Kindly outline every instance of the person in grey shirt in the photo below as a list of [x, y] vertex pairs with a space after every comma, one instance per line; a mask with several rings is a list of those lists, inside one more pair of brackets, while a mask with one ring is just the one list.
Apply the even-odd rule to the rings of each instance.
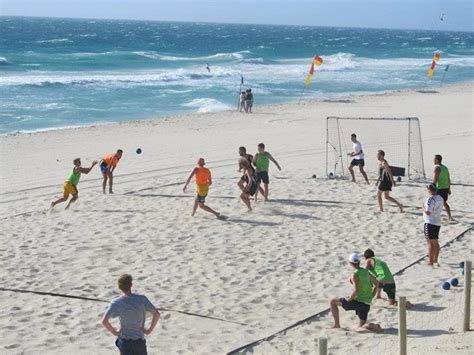
[[[147, 355], [145, 335], [149, 335], [155, 327], [160, 317], [160, 313], [145, 296], [137, 294], [131, 293], [132, 283], [132, 276], [128, 274], [122, 274], [118, 280], [118, 287], [123, 293], [123, 295], [113, 300], [108, 307], [103, 316], [102, 323], [108, 331], [117, 337], [115, 344], [119, 349], [121, 355]], [[109, 318], [119, 317], [120, 324], [120, 328], [116, 329], [109, 321]], [[146, 311], [152, 314], [152, 319], [149, 327], [145, 328]]]

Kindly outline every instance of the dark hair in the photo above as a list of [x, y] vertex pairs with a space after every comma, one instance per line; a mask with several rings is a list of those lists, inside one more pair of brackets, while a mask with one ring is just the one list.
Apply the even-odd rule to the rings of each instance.
[[439, 161], [441, 164], [442, 160], [442, 156], [438, 154], [436, 154], [435, 157], [435, 159]]
[[378, 153], [382, 155], [384, 158], [385, 156], [385, 152], [382, 150], [378, 150]]
[[118, 288], [124, 292], [129, 292], [131, 291], [132, 283], [132, 276], [129, 274], [124, 274], [120, 276], [118, 280]]
[[370, 249], [366, 249], [368, 250], [365, 250], [364, 254], [364, 258], [367, 259], [371, 258], [375, 256], [374, 251]]
[[246, 152], [246, 147], [242, 146], [240, 148], [239, 146], [239, 151], [243, 150], [241, 151]]
[[355, 133], [352, 133], [351, 136], [352, 137], [356, 138], [357, 137]]
[[260, 148], [265, 149], [265, 144], [263, 143], [259, 143], [258, 146]]
[[118, 153], [119, 153], [123, 154], [123, 150], [122, 149], [118, 149], [117, 152]]
[[82, 159], [78, 158], [76, 158], [73, 160], [73, 164], [77, 163], [76, 162], [76, 161], [80, 161]]

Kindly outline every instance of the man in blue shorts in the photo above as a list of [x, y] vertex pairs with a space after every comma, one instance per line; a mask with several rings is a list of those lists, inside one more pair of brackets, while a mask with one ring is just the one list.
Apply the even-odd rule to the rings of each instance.
[[351, 140], [353, 144], [353, 151], [347, 154], [348, 156], [353, 158], [348, 169], [351, 175], [351, 182], [355, 182], [355, 174], [353, 170], [354, 166], [358, 166], [360, 171], [364, 178], [367, 184], [370, 184], [366, 173], [364, 170], [365, 161], [364, 160], [364, 155], [361, 144], [357, 139], [355, 132], [351, 136]]
[[[145, 336], [150, 334], [157, 324], [161, 314], [145, 296], [137, 294], [131, 292], [132, 284], [132, 276], [128, 274], [120, 275], [118, 282], [118, 286], [124, 295], [113, 300], [107, 309], [102, 319], [102, 323], [108, 331], [117, 337], [115, 344], [119, 349], [121, 355], [147, 355], [147, 350]], [[117, 329], [109, 322], [109, 318], [119, 317], [120, 322], [120, 327]], [[146, 312], [152, 313], [152, 319], [149, 327], [145, 329]]]

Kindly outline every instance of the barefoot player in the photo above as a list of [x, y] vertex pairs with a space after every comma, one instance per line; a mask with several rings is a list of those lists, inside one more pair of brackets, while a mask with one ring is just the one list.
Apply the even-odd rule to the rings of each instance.
[[379, 150], [377, 154], [377, 158], [379, 162], [379, 176], [375, 185], [378, 186], [377, 197], [380, 212], [384, 212], [382, 198], [382, 193], [385, 199], [394, 203], [398, 206], [401, 212], [403, 212], [403, 205], [396, 200], [392, 197], [390, 197], [390, 193], [392, 186], [396, 186], [390, 167], [388, 163], [385, 159], [385, 153], [383, 150]]
[[437, 154], [434, 157], [433, 161], [435, 165], [434, 173], [433, 182], [436, 186], [438, 195], [442, 197], [444, 201], [444, 207], [448, 215], [449, 221], [452, 222], [453, 220], [451, 213], [450, 207], [447, 202], [448, 201], [448, 197], [451, 193], [451, 184], [449, 171], [447, 167], [442, 164], [442, 156]]
[[427, 185], [428, 196], [423, 206], [422, 206], [424, 222], [424, 236], [428, 243], [428, 252], [429, 260], [428, 265], [432, 266], [436, 263], [438, 263], [438, 259], [440, 248], [438, 240], [441, 223], [441, 214], [444, 202], [443, 198], [437, 193], [436, 185], [432, 184]]
[[99, 166], [103, 176], [103, 182], [102, 186], [104, 195], [106, 188], [107, 184], [107, 180], [109, 180], [109, 193], [113, 195], [113, 188], [112, 190], [113, 182], [113, 174], [124, 152], [120, 149], [118, 149], [115, 154], [109, 154], [103, 157], [103, 158], [100, 162]]
[[[278, 163], [269, 152], [265, 151], [265, 146], [263, 142], [258, 145], [258, 152], [254, 155], [252, 163], [256, 168], [256, 178], [259, 188], [262, 181], [264, 186], [264, 200], [268, 202], [269, 184], [269, 173], [268, 175], [270, 161], [274, 163], [281, 172], [281, 168]], [[257, 200], [258, 190], [255, 196], [255, 200]]]
[[66, 210], [70, 207], [71, 203], [75, 202], [78, 198], [78, 193], [77, 186], [79, 182], [82, 173], [88, 174], [97, 163], [97, 161], [93, 160], [91, 167], [87, 168], [82, 168], [80, 157], [73, 160], [74, 166], [68, 178], [63, 185], [64, 188], [63, 197], [51, 203], [52, 209], [56, 204], [61, 203], [67, 201], [70, 194], [72, 195], [72, 199], [67, 203]]
[[186, 192], [187, 187], [193, 176], [195, 177], [196, 186], [197, 194], [194, 203], [192, 214], [193, 217], [196, 212], [198, 207], [214, 215], [218, 218], [221, 218], [221, 214], [217, 212], [211, 208], [205, 205], [205, 200], [209, 190], [209, 188], [212, 184], [212, 178], [210, 170], [204, 166], [205, 162], [204, 158], [199, 158], [197, 165], [193, 170], [189, 176], [183, 188], [183, 192]]
[[353, 289], [351, 296], [347, 298], [335, 298], [330, 301], [330, 307], [334, 322], [333, 328], [340, 328], [339, 311], [338, 306], [342, 306], [345, 311], [354, 310], [359, 318], [359, 327], [363, 327], [371, 331], [380, 332], [382, 329], [379, 324], [367, 323], [367, 319], [370, 308], [370, 305], [378, 284], [377, 280], [365, 269], [360, 267], [360, 257], [355, 252], [349, 256], [349, 263], [353, 269], [353, 273], [350, 279]]
[[351, 140], [353, 144], [353, 151], [347, 154], [348, 156], [353, 158], [348, 169], [351, 175], [351, 182], [355, 182], [355, 174], [353, 168], [354, 166], [358, 166], [360, 171], [364, 178], [367, 184], [370, 184], [366, 173], [364, 170], [365, 161], [364, 160], [364, 155], [361, 144], [357, 139], [355, 132], [351, 136]]

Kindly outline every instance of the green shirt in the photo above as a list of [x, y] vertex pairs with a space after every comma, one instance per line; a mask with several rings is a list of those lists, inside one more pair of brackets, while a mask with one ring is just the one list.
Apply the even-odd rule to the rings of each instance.
[[380, 281], [392, 281], [394, 280], [390, 270], [387, 264], [379, 258], [377, 257], [373, 257], [374, 266], [374, 270], [369, 270], [370, 275], [371, 274]]
[[447, 189], [450, 187], [449, 184], [449, 172], [447, 167], [441, 164], [439, 165], [440, 171], [440, 175], [439, 173], [438, 179], [436, 185], [437, 189]]
[[268, 171], [270, 162], [268, 157], [268, 153], [266, 152], [262, 153], [263, 154], [257, 153], [256, 156], [256, 165], [257, 171]]
[[73, 168], [67, 180], [71, 182], [74, 186], [77, 186], [79, 182], [81, 174], [80, 172], [75, 172], [74, 168]]
[[370, 305], [372, 298], [372, 283], [371, 283], [368, 270], [363, 268], [359, 268], [354, 270], [354, 272], [357, 276], [358, 280], [357, 281], [357, 294], [354, 300]]

